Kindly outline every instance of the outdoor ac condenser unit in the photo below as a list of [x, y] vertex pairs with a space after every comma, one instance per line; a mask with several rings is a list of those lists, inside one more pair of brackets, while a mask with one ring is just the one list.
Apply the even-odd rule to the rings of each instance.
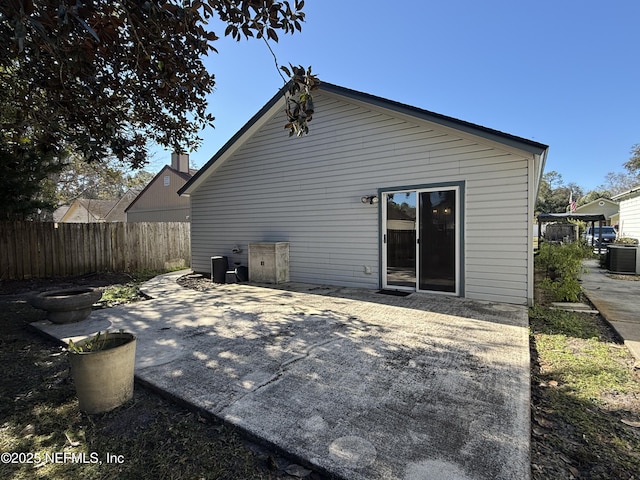
[[608, 248], [608, 265], [609, 271], [613, 273], [630, 274], [638, 274], [640, 271], [640, 257], [638, 254], [638, 246], [616, 245], [610, 245]]

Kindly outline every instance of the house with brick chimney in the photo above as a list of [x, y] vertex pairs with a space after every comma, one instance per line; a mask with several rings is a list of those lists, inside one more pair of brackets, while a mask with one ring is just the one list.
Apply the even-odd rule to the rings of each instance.
[[125, 210], [127, 222], [190, 222], [190, 198], [182, 197], [177, 194], [178, 190], [186, 184], [197, 171], [189, 168], [189, 155], [181, 153], [172, 153], [171, 164], [164, 167], [159, 172], [128, 206]]

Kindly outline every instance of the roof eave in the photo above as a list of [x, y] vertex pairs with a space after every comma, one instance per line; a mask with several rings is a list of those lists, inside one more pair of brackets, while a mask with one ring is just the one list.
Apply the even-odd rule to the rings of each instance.
[[640, 194], [640, 186], [635, 187], [629, 190], [613, 196], [610, 198], [615, 201], [620, 201], [628, 198], [629, 197], [634, 196], [634, 194]]
[[[319, 85], [322, 90], [393, 111], [418, 118], [432, 123], [464, 132], [514, 148], [532, 155], [538, 161], [536, 189], [540, 182], [549, 146], [543, 144], [461, 120], [380, 97], [324, 82]], [[253, 131], [261, 126], [261, 119], [277, 105], [282, 102], [289, 84], [283, 87], [230, 139], [224, 145], [177, 193], [181, 195], [189, 196], [209, 177], [211, 169], [215, 164], [228, 155], [241, 140], [248, 138]]]
[[233, 136], [218, 150], [202, 168], [200, 168], [182, 188], [177, 191], [178, 195], [183, 195], [188, 196], [205, 180], [208, 175], [205, 175], [215, 163], [227, 153], [244, 137], [255, 127], [259, 124], [261, 119], [278, 104], [283, 101], [285, 92], [288, 88], [288, 84], [283, 87]]
[[391, 100], [339, 86], [328, 83], [322, 83], [320, 88], [343, 96], [368, 103], [397, 112], [406, 114], [436, 124], [468, 133], [516, 148], [537, 155], [543, 155], [548, 149], [547, 145], [476, 124]]

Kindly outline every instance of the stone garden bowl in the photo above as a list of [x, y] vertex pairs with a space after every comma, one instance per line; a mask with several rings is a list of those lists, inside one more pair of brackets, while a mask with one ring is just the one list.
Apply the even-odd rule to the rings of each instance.
[[77, 287], [68, 289], [48, 291], [37, 294], [30, 299], [30, 304], [35, 308], [47, 311], [46, 318], [53, 323], [62, 324], [78, 322], [88, 317], [92, 310], [92, 305], [100, 300], [102, 296], [101, 290], [87, 287]]

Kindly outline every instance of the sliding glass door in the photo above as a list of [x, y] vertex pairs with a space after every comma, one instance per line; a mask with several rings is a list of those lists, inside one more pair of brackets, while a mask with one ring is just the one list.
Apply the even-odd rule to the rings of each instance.
[[459, 294], [459, 273], [460, 269], [459, 240], [460, 235], [459, 218], [459, 187], [442, 187], [388, 192], [382, 193], [383, 223], [383, 288], [439, 292], [454, 294]]
[[416, 191], [406, 191], [386, 194], [386, 234], [387, 286], [415, 288], [417, 275], [416, 252], [416, 215], [417, 211], [416, 198]]

